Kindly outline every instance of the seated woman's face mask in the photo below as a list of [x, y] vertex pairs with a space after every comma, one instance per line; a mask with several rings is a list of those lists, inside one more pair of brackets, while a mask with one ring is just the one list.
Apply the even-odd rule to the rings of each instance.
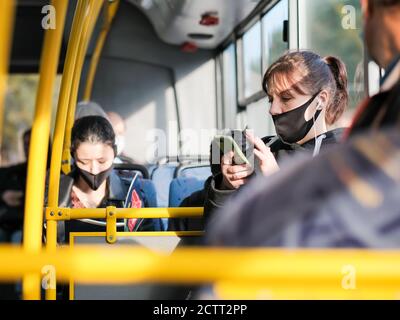
[[115, 156], [115, 150], [108, 145], [101, 143], [96, 143], [83, 142], [79, 146], [75, 153], [74, 160], [79, 174], [92, 190], [97, 190], [109, 176], [113, 169], [113, 163]]
[[89, 172], [78, 167], [78, 170], [80, 175], [92, 190], [97, 190], [101, 185], [109, 176], [111, 172], [113, 169], [113, 164], [111, 167], [97, 174], [93, 174]]
[[277, 134], [283, 142], [290, 144], [295, 143], [303, 139], [311, 129], [314, 123], [320, 114], [322, 110], [317, 110], [314, 116], [310, 120], [306, 121], [305, 116], [306, 111], [311, 104], [319, 94], [319, 91], [309, 100], [304, 104], [290, 111], [275, 115], [272, 116]]

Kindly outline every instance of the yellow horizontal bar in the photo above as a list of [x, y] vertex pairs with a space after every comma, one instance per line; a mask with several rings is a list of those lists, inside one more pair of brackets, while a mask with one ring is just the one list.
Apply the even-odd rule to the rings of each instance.
[[[180, 237], [197, 236], [203, 236], [205, 231], [140, 231], [138, 232], [117, 232], [116, 234], [118, 238], [123, 237], [167, 237], [176, 236]], [[69, 236], [73, 238], [76, 237], [105, 237], [106, 233], [104, 232], [71, 232]]]
[[95, 246], [81, 246], [75, 245], [74, 249], [60, 248], [55, 252], [43, 251], [39, 254], [25, 252], [20, 248], [13, 246], [0, 246], [0, 280], [16, 280], [26, 273], [40, 272], [44, 266], [55, 266], [58, 280], [67, 281], [72, 276], [77, 283], [131, 283], [147, 281], [168, 282], [182, 282], [196, 283], [220, 281], [225, 282], [238, 281], [242, 283], [262, 285], [271, 285], [290, 288], [302, 288], [306, 291], [309, 286], [340, 289], [345, 275], [343, 271], [350, 266], [355, 269], [357, 289], [374, 288], [400, 288], [400, 251], [336, 250], [296, 250], [260, 249], [182, 248], [178, 249], [170, 256], [155, 253], [143, 248], [120, 246], [111, 248]]
[[400, 290], [398, 286], [381, 286], [356, 288], [355, 290], [347, 290], [339, 286], [334, 287], [330, 286], [325, 286], [323, 280], [320, 285], [307, 285], [307, 288], [277, 285], [272, 283], [267, 286], [246, 284], [239, 282], [231, 282], [217, 283], [213, 288], [216, 297], [222, 299], [235, 300], [268, 300], [272, 299], [279, 300], [344, 300], [348, 299], [355, 300], [360, 300], [364, 299], [371, 300], [389, 300], [394, 299], [398, 300], [400, 295]]
[[[115, 209], [115, 213], [118, 219], [137, 218], [198, 218], [202, 217], [204, 209], [201, 207], [190, 207], [186, 208], [119, 208]], [[48, 207], [46, 210], [46, 220], [63, 220], [86, 219], [106, 219], [106, 208], [99, 208], [91, 209], [87, 208], [83, 209], [59, 208]]]

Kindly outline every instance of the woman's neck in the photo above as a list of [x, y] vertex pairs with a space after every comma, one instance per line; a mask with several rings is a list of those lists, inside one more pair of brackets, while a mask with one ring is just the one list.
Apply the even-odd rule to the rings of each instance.
[[311, 129], [303, 139], [297, 142], [297, 144], [302, 145], [307, 142], [322, 134], [328, 132], [327, 127], [325, 119], [325, 110], [322, 110]]

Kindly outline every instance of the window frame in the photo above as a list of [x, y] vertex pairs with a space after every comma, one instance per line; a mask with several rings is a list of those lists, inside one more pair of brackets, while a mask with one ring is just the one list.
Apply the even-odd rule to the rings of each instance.
[[[261, 89], [248, 97], [244, 97], [244, 75], [243, 44], [243, 37], [255, 24], [260, 23], [261, 30], [260, 35], [261, 55], [260, 59], [261, 71], [261, 79], [262, 79], [265, 66], [266, 68], [265, 57], [265, 43], [263, 25], [262, 21], [265, 15], [281, 1], [286, 1], [284, 0], [265, 0], [260, 2], [256, 8], [243, 23], [239, 25], [217, 49], [215, 60], [220, 59], [224, 51], [233, 43], [235, 47], [236, 73], [236, 81], [237, 85], [236, 90], [236, 114], [245, 110], [251, 105], [266, 97], [266, 93]], [[288, 48], [293, 49], [298, 48], [298, 0], [287, 0], [288, 2]], [[224, 78], [223, 80], [224, 70], [224, 66], [221, 60], [220, 67], [221, 77], [220, 82], [217, 86], [217, 90], [223, 90]], [[222, 109], [224, 109], [224, 100], [222, 97]], [[224, 120], [221, 124], [225, 126]], [[223, 92], [220, 94], [223, 96]]]

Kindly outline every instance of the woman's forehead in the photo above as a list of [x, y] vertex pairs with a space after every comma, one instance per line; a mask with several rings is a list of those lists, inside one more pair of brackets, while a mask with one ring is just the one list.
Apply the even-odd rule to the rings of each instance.
[[304, 75], [299, 72], [295, 70], [290, 72], [276, 72], [272, 75], [270, 80], [268, 84], [268, 92], [270, 96], [276, 95], [280, 95], [285, 93], [289, 93], [293, 94], [296, 93], [301, 94], [305, 94], [305, 90], [303, 88], [301, 84], [304, 79]]
[[107, 144], [100, 142], [84, 142], [80, 143], [76, 151], [77, 156], [80, 157], [85, 157], [96, 158], [100, 156], [106, 156], [110, 154], [113, 155], [113, 148]]

